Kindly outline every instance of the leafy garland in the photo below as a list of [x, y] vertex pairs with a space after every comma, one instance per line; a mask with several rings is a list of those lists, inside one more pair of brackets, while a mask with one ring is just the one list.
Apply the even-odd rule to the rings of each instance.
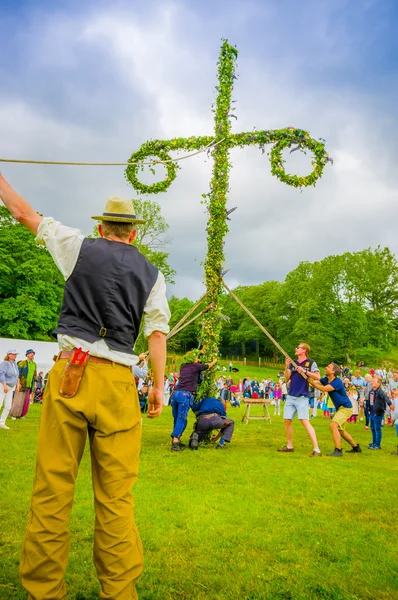
[[[126, 178], [139, 193], [148, 194], [165, 192], [176, 178], [179, 164], [171, 159], [169, 152], [176, 151], [191, 151], [207, 149], [214, 159], [214, 163], [209, 193], [201, 195], [208, 210], [207, 236], [208, 250], [204, 264], [205, 272], [205, 282], [209, 295], [205, 302], [213, 303], [214, 308], [206, 313], [202, 320], [202, 333], [201, 337], [204, 348], [204, 360], [210, 360], [217, 355], [222, 323], [219, 302], [222, 292], [221, 278], [224, 260], [224, 238], [228, 231], [227, 216], [227, 201], [229, 189], [229, 171], [231, 167], [229, 156], [229, 150], [236, 147], [258, 146], [264, 155], [266, 145], [274, 144], [269, 153], [272, 174], [288, 185], [300, 188], [312, 185], [320, 178], [327, 163], [332, 161], [325, 149], [324, 140], [314, 140], [307, 131], [291, 127], [285, 129], [256, 131], [233, 134], [231, 130], [231, 118], [237, 118], [232, 112], [236, 109], [231, 106], [231, 98], [235, 76], [235, 65], [238, 53], [236, 48], [230, 45], [227, 40], [223, 40], [218, 65], [218, 85], [216, 89], [218, 93], [213, 111], [215, 115], [215, 129], [214, 136], [175, 138], [168, 140], [151, 140], [144, 143], [131, 157], [131, 161], [140, 163], [152, 159], [156, 163], [164, 164], [167, 174], [164, 180], [151, 184], [145, 184], [140, 181], [138, 175], [143, 166], [139, 164], [130, 164], [126, 170]], [[291, 152], [309, 150], [313, 156], [311, 173], [305, 177], [285, 173], [283, 151], [289, 148]], [[204, 379], [199, 390], [199, 398], [211, 394], [212, 374]]]
[[[321, 177], [325, 164], [333, 161], [326, 152], [324, 143], [311, 138], [309, 132], [290, 127], [285, 129], [275, 130], [266, 130], [231, 134], [219, 144], [228, 150], [236, 147], [257, 146], [265, 153], [265, 145], [274, 144], [268, 155], [271, 163], [271, 173], [284, 183], [299, 188], [315, 185], [317, 180]], [[168, 174], [164, 180], [151, 184], [144, 184], [139, 179], [139, 172], [143, 170], [142, 166], [138, 164], [129, 165], [126, 169], [126, 178], [132, 185], [136, 191], [145, 194], [155, 194], [166, 191], [175, 179], [180, 165], [172, 160], [168, 152], [180, 150], [190, 151], [201, 150], [209, 147], [208, 151], [214, 153], [218, 146], [212, 150], [211, 143], [218, 139], [214, 137], [204, 137], [175, 138], [168, 140], [150, 140], [141, 145], [140, 149], [132, 154], [130, 160], [135, 163], [153, 159], [154, 165], [158, 163], [164, 164]], [[308, 175], [299, 176], [286, 173], [284, 166], [285, 161], [282, 152], [287, 148], [292, 148], [290, 152], [309, 150], [313, 155], [312, 165], [314, 170]]]

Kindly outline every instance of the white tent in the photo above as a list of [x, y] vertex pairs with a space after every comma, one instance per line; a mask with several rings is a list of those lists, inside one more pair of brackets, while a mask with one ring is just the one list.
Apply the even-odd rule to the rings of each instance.
[[18, 340], [6, 338], [0, 338], [0, 362], [5, 357], [8, 350], [14, 349], [18, 352], [17, 361], [24, 360], [27, 349], [33, 349], [35, 352], [35, 360], [38, 372], [42, 371], [45, 375], [54, 364], [53, 359], [54, 355], [58, 354], [59, 350], [57, 342], [49, 342], [26, 340]]

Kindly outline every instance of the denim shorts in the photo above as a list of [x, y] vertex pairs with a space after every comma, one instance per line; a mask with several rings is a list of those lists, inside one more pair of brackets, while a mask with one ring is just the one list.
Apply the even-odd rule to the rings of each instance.
[[299, 397], [288, 395], [284, 407], [284, 419], [292, 420], [297, 413], [298, 420], [309, 419], [309, 402], [308, 397], [304, 396], [299, 396]]

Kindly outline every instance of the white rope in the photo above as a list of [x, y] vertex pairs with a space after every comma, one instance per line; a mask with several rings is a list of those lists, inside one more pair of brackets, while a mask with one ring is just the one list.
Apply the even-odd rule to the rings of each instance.
[[[84, 166], [118, 166], [141, 165], [149, 165], [153, 166], [159, 164], [166, 164], [172, 162], [178, 162], [195, 156], [207, 151], [208, 150], [216, 147], [226, 139], [224, 138], [215, 143], [215, 139], [202, 149], [182, 157], [179, 157], [174, 159], [160, 160], [128, 162], [113, 162], [109, 163], [97, 162], [83, 162], [61, 161], [47, 161], [39, 160], [17, 159], [0, 158], [0, 162], [7, 163], [29, 164], [50, 165]], [[173, 152], [173, 149], [169, 150]]]

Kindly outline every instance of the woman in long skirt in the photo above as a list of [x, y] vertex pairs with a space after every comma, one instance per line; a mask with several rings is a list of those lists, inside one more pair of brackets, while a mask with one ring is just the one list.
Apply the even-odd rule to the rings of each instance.
[[16, 350], [12, 349], [8, 351], [6, 356], [0, 366], [0, 411], [4, 403], [4, 407], [0, 417], [0, 429], [9, 429], [6, 422], [12, 403], [13, 394], [19, 379], [19, 371], [15, 361], [17, 354]]

